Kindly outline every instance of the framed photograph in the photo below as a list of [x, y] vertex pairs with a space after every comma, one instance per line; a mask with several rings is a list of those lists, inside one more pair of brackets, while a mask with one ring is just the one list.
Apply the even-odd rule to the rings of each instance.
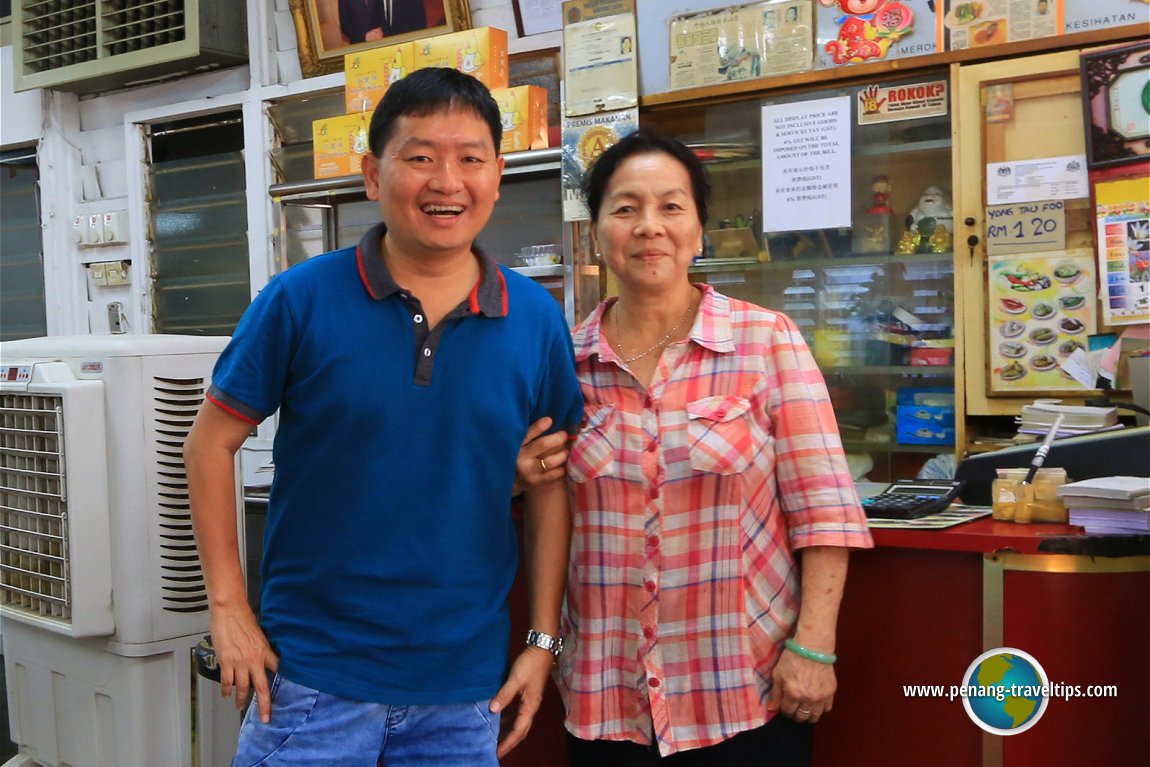
[[342, 70], [344, 55], [357, 51], [471, 28], [470, 8], [467, 0], [288, 0], [296, 32], [302, 73], [305, 78]]
[[1089, 166], [1100, 167], [1150, 160], [1150, 42], [1141, 43], [1084, 54], [1080, 59], [1085, 121], [1090, 130], [1087, 145]]

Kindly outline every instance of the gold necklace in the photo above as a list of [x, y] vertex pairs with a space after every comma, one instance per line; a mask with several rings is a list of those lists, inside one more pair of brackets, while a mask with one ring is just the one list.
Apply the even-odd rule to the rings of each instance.
[[693, 300], [689, 300], [687, 308], [681, 317], [677, 320], [675, 324], [658, 342], [639, 354], [628, 357], [624, 352], [619, 319], [621, 312], [618, 301], [614, 308], [614, 322], [616, 339], [624, 364], [629, 364], [646, 356], [652, 352], [663, 347], [668, 344], [673, 336], [693, 310]]

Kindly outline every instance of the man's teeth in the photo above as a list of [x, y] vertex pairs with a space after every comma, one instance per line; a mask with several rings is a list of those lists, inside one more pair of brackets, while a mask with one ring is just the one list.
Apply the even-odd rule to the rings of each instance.
[[427, 205], [422, 208], [424, 212], [431, 215], [460, 215], [464, 210], [462, 206]]

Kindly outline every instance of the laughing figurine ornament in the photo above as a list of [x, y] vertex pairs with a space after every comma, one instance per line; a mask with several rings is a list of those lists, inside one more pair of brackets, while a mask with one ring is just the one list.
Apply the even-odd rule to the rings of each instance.
[[[925, 245], [934, 252], [944, 252], [950, 248], [950, 234], [954, 228], [952, 205], [948, 196], [940, 187], [930, 186], [924, 190], [915, 208], [911, 210], [907, 217], [907, 229], [920, 235], [920, 248]], [[935, 237], [936, 230], [940, 229], [944, 230]], [[937, 250], [941, 246], [943, 250]]]

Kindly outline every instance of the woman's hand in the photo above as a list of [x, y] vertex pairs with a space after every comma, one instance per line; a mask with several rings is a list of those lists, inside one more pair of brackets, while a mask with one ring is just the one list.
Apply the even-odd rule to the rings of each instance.
[[831, 711], [837, 683], [833, 665], [810, 660], [784, 650], [773, 672], [773, 686], [767, 710], [780, 710], [785, 715], [800, 723], [816, 723], [824, 713]]
[[544, 417], [530, 426], [518, 455], [515, 489], [517, 493], [527, 486], [534, 486], [563, 478], [566, 472], [565, 465], [568, 455], [566, 447], [569, 438], [565, 430], [545, 435], [545, 431], [552, 425], [552, 418]]

